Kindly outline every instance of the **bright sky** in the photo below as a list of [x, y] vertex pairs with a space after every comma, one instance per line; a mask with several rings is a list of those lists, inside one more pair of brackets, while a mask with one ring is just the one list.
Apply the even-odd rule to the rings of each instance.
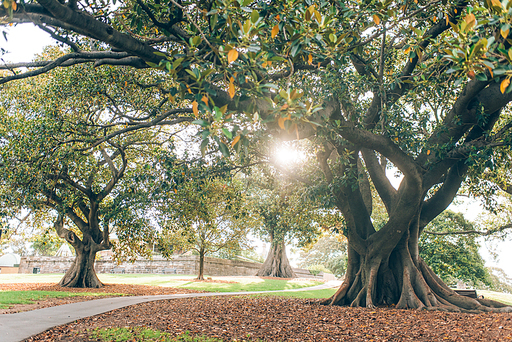
[[[55, 44], [56, 41], [51, 38], [47, 33], [35, 28], [32, 24], [22, 24], [8, 29], [7, 43], [1, 36], [0, 46], [10, 52], [2, 57], [5, 62], [22, 62], [31, 61], [36, 53], [41, 53], [44, 46]], [[512, 242], [510, 238], [506, 241], [494, 243], [499, 256], [499, 260], [493, 260], [489, 252], [487, 244], [482, 241], [481, 253], [488, 266], [496, 266], [503, 269], [512, 279]], [[463, 205], [455, 206], [451, 205], [450, 209], [461, 212], [470, 220], [474, 220], [482, 211], [477, 201], [473, 200]], [[279, 154], [279, 159], [284, 162], [290, 160], [301, 159], [295, 152], [284, 148]], [[392, 179], [395, 186], [398, 186], [399, 180], [391, 175], [387, 175]]]
[[7, 43], [4, 38], [0, 36], [0, 46], [11, 53], [9, 53], [1, 57], [5, 62], [24, 62], [31, 61], [35, 54], [41, 53], [44, 46], [50, 45], [56, 42], [50, 35], [43, 31], [35, 28], [33, 24], [20, 24], [14, 27], [8, 27]]

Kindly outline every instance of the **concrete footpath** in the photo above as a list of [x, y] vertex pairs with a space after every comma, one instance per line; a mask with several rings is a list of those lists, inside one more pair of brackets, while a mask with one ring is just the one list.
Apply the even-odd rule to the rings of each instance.
[[220, 296], [243, 295], [280, 292], [294, 292], [334, 288], [340, 287], [341, 281], [331, 281], [324, 284], [312, 287], [296, 289], [276, 291], [231, 292], [211, 293], [197, 293], [165, 295], [122, 297], [106, 298], [81, 302], [57, 306], [13, 314], [4, 314], [0, 315], [0, 342], [18, 342], [54, 327], [72, 322], [84, 318], [100, 314], [124, 307], [145, 302], [181, 298], [188, 298], [214, 296]]

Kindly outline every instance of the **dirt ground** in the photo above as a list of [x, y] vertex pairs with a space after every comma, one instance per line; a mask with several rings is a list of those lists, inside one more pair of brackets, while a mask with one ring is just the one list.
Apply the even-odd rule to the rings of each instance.
[[[80, 341], [96, 341], [90, 337], [93, 329], [107, 327], [147, 327], [178, 335], [188, 331], [193, 335], [204, 335], [221, 338], [225, 341], [261, 340], [266, 341], [472, 341], [512, 341], [512, 314], [467, 314], [408, 310], [397, 310], [393, 308], [384, 308], [372, 309], [322, 306], [315, 300], [273, 297], [205, 297], [199, 298], [166, 300], [139, 304], [80, 320], [66, 325], [60, 326], [26, 340], [31, 342]], [[124, 293], [137, 294], [156, 294], [186, 292], [180, 289], [133, 285], [118, 285], [124, 288]], [[103, 289], [98, 289], [94, 291], [120, 292], [121, 288], [116, 285], [110, 285]], [[36, 284], [26, 284], [39, 289]], [[55, 286], [45, 284], [49, 289]]]

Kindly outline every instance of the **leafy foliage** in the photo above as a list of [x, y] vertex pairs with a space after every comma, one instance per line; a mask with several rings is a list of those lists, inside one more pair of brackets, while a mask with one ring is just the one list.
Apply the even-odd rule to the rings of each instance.
[[326, 268], [338, 278], [342, 277], [345, 273], [347, 265], [347, 246], [346, 239], [341, 236], [326, 234], [321, 236], [316, 243], [312, 244], [305, 248], [300, 253], [300, 258], [299, 267], [310, 269], [316, 266], [322, 266]]
[[[7, 23], [35, 18], [53, 32], [60, 42], [69, 46], [74, 52], [40, 61], [2, 66], [6, 70], [22, 66], [36, 68], [0, 78], [3, 84], [62, 67], [88, 62], [138, 68], [152, 67], [151, 82], [139, 84], [141, 89], [155, 89], [154, 99], [175, 103], [174, 113], [184, 113], [200, 127], [201, 150], [205, 155], [212, 144], [226, 157], [234, 150], [246, 154], [253, 129], [263, 128], [267, 132], [285, 139], [309, 138], [316, 144], [318, 161], [325, 178], [324, 191], [344, 216], [344, 229], [350, 248], [346, 291], [340, 291], [330, 304], [374, 307], [378, 304], [396, 304], [400, 308], [436, 307], [441, 305], [434, 296], [431, 303], [423, 294], [432, 292], [429, 272], [418, 257], [418, 238], [426, 225], [445, 210], [470, 175], [477, 179], [504, 166], [511, 142], [512, 123], [507, 106], [512, 101], [510, 29], [510, 3], [506, 0], [410, 2], [390, 1], [377, 2], [292, 0], [277, 2], [239, 0], [188, 2], [169, 0], [130, 0], [111, 7], [109, 2], [91, 4], [76, 1], [38, 0], [18, 11], [10, 2], [0, 10]], [[386, 209], [388, 219], [377, 228], [372, 221], [372, 182]], [[149, 116], [125, 119], [130, 125], [143, 127], [159, 125], [166, 116]], [[462, 304], [442, 293], [435, 293], [450, 303], [450, 309], [483, 310], [476, 302]], [[399, 188], [392, 187], [385, 170], [393, 164], [404, 177]], [[391, 255], [400, 257], [400, 262], [388, 263]], [[386, 280], [377, 282], [375, 274], [383, 274]], [[495, 193], [492, 185], [486, 184], [491, 196]], [[118, 125], [116, 135], [125, 132]]]
[[[427, 234], [423, 234], [420, 238], [420, 255], [438, 276], [442, 278], [447, 284], [456, 285], [457, 279], [472, 284], [482, 283], [489, 285], [489, 276], [484, 265], [484, 261], [481, 257], [478, 250], [480, 246], [474, 235], [449, 235], [443, 236]], [[463, 214], [446, 211], [431, 222], [427, 229], [430, 228], [434, 232], [443, 232], [450, 231], [454, 232], [468, 230], [472, 230], [473, 227], [471, 223], [464, 219]]]
[[243, 191], [243, 184], [230, 174], [229, 170], [222, 161], [217, 166], [207, 165], [201, 160], [196, 163], [180, 163], [176, 160], [168, 160], [164, 161], [166, 175], [160, 189], [167, 195], [171, 187], [173, 191], [172, 199], [160, 191], [165, 199], [159, 206], [159, 218], [162, 229], [160, 240], [160, 247], [163, 254], [170, 257], [174, 253], [191, 249], [195, 250], [200, 256], [200, 270], [202, 270], [204, 256], [221, 251], [233, 255], [247, 247], [247, 235], [250, 228], [257, 224], [257, 219], [250, 210], [251, 202]]

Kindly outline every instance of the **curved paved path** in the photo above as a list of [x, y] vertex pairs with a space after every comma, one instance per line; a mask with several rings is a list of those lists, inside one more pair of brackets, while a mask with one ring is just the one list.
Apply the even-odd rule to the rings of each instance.
[[56, 326], [67, 324], [79, 319], [100, 314], [124, 307], [141, 303], [146, 302], [169, 299], [214, 296], [243, 295], [280, 292], [294, 292], [334, 288], [339, 287], [342, 282], [336, 281], [331, 281], [324, 284], [312, 287], [288, 290], [270, 291], [234, 292], [208, 293], [200, 293], [144, 296], [122, 297], [106, 298], [75, 303], [57, 306], [36, 310], [11, 314], [4, 314], [0, 315], [0, 342], [18, 342]]

